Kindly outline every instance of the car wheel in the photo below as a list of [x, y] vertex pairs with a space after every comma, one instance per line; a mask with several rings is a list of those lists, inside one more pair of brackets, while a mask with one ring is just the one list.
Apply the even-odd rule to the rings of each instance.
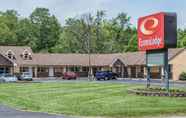
[[116, 80], [116, 77], [115, 76], [111, 79]]

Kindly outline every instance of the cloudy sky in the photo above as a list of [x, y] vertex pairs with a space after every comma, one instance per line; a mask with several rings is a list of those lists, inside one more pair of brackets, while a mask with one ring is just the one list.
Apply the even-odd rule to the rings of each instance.
[[26, 17], [37, 7], [45, 7], [50, 9], [51, 13], [55, 15], [63, 25], [65, 20], [65, 19], [69, 17], [74, 17], [84, 13], [90, 12], [94, 13], [98, 10], [106, 10], [107, 17], [110, 18], [114, 17], [120, 12], [125, 12], [129, 14], [127, 15], [132, 16], [131, 21], [134, 26], [136, 26], [138, 16], [142, 16], [147, 15], [153, 13], [162, 11], [171, 12], [177, 12], [178, 16], [178, 26], [181, 28], [186, 28], [186, 0], [0, 0], [0, 11], [4, 11], [8, 9], [13, 9], [17, 10], [20, 15], [24, 17]]

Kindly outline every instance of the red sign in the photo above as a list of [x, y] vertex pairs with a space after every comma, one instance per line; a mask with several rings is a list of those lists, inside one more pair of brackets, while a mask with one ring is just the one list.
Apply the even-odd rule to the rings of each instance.
[[138, 23], [138, 46], [139, 50], [144, 51], [148, 50], [161, 49], [165, 47], [164, 44], [164, 18], [165, 14], [163, 13], [159, 13], [155, 14], [139, 18]]

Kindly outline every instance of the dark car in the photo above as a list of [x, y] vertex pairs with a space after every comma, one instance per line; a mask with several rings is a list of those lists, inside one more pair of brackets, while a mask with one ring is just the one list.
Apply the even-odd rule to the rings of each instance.
[[102, 80], [100, 79], [107, 80], [117, 79], [118, 75], [119, 74], [109, 71], [97, 71], [95, 75], [95, 78], [98, 80]]
[[70, 80], [75, 79], [73, 80], [77, 79], [77, 74], [74, 72], [66, 72], [64, 73], [63, 74], [63, 79]]

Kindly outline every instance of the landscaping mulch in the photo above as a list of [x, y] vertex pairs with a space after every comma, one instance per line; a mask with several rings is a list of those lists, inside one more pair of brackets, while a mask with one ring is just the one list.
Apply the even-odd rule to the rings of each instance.
[[168, 91], [166, 89], [158, 88], [147, 88], [145, 89], [139, 88], [135, 89], [129, 89], [128, 92], [130, 94], [132, 94], [144, 96], [163, 96], [178, 97], [186, 97], [186, 92], [184, 91], [183, 91], [176, 89], [172, 89]]

